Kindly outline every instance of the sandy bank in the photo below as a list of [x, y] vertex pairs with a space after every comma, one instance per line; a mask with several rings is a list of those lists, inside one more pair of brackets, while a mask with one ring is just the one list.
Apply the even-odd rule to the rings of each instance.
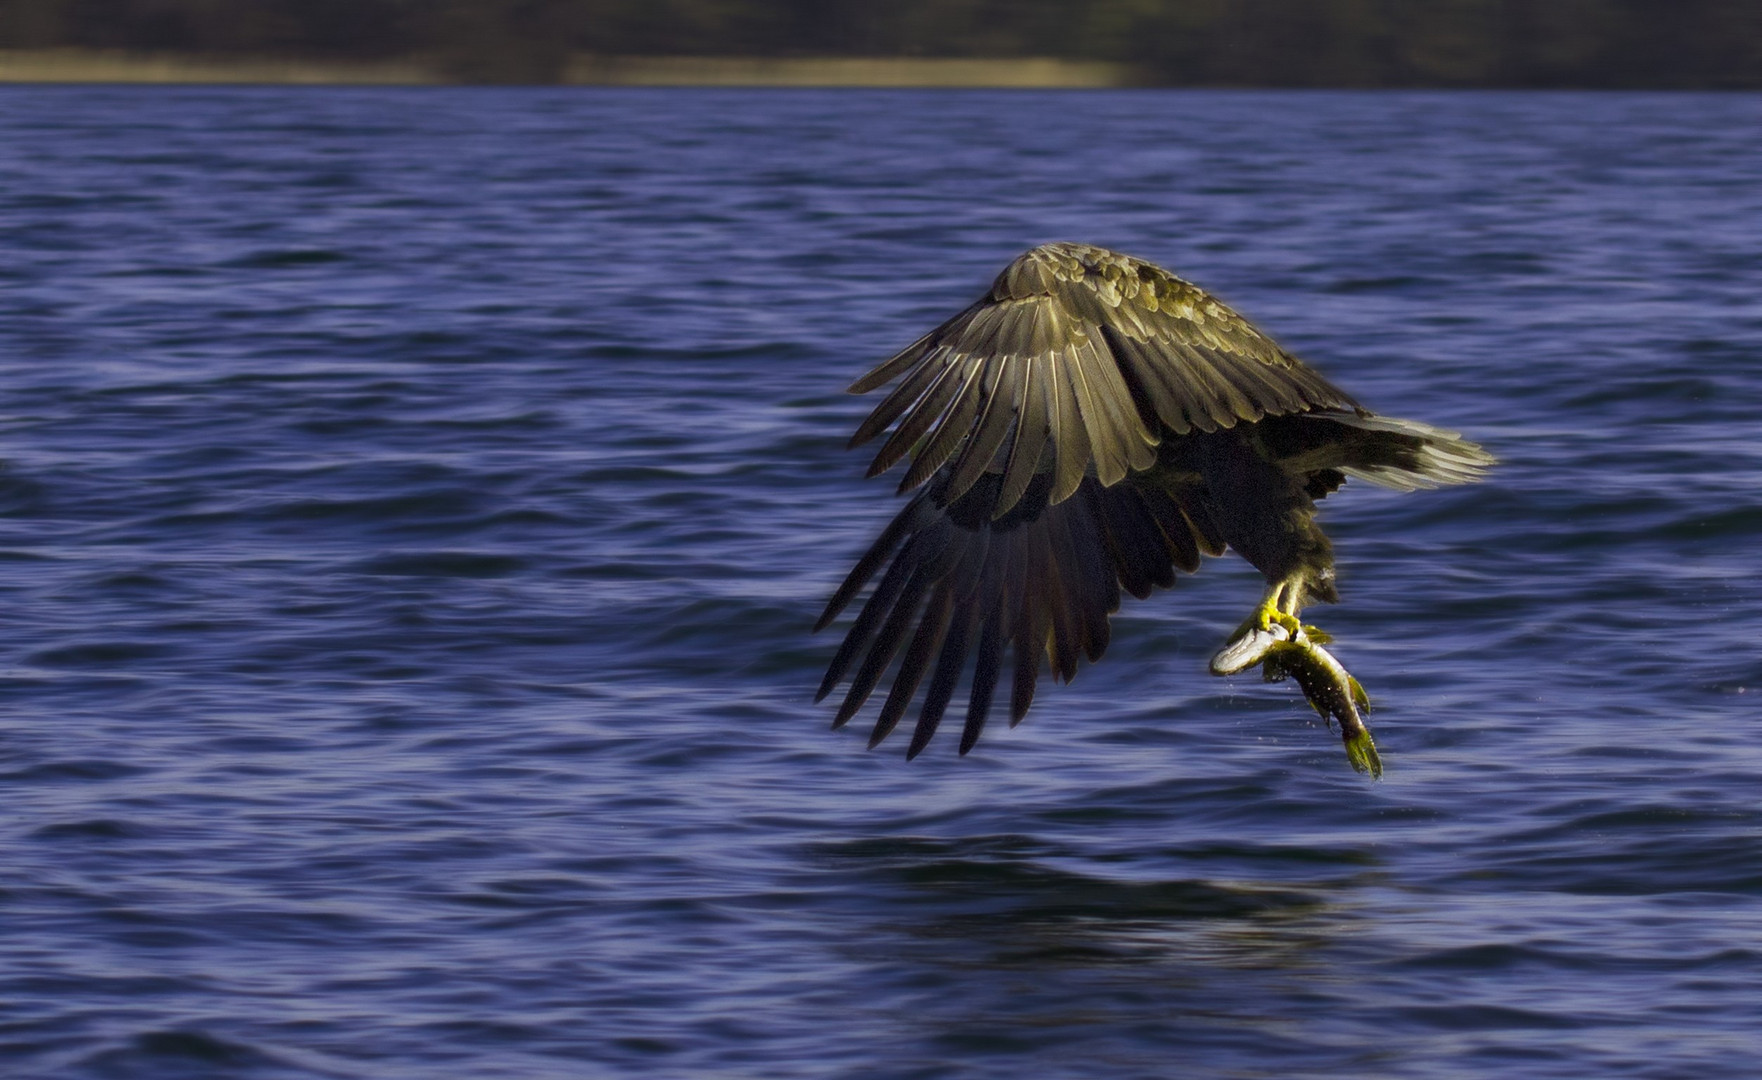
[[[1053, 59], [827, 58], [609, 57], [583, 55], [568, 59], [555, 81], [570, 85], [671, 86], [855, 86], [878, 87], [1104, 87], [1129, 85], [1132, 71], [1123, 65]], [[0, 50], [0, 82], [29, 83], [428, 85], [457, 82], [438, 61], [415, 59], [381, 62], [338, 62], [274, 58], [223, 58], [178, 54], [60, 49], [32, 51]]]

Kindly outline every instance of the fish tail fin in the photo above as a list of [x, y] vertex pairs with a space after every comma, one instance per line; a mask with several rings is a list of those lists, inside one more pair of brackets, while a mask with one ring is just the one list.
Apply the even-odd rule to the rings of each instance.
[[1367, 727], [1361, 724], [1353, 728], [1343, 726], [1343, 740], [1349, 761], [1357, 773], [1369, 775], [1373, 779], [1381, 779], [1383, 772], [1381, 761], [1373, 740]]

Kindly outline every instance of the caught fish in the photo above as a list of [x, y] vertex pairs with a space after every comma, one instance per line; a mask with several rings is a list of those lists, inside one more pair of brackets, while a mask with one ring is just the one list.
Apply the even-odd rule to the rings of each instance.
[[1361, 714], [1370, 710], [1368, 697], [1359, 682], [1302, 627], [1293, 638], [1283, 627], [1275, 627], [1277, 640], [1268, 646], [1261, 658], [1263, 677], [1270, 682], [1290, 677], [1295, 680], [1311, 705], [1324, 720], [1337, 718], [1349, 760], [1356, 770], [1378, 779], [1382, 774], [1380, 758]]

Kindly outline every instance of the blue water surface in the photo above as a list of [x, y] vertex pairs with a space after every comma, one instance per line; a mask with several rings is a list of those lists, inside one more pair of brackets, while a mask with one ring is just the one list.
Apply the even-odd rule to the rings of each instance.
[[[0, 90], [0, 715], [0, 1072], [25, 1078], [231, 1078], [962, 1077], [1750, 1078], [1762, 1074], [1762, 754], [1756, 697], [1762, 693], [1762, 96], [1669, 94], [22, 88]], [[898, 502], [842, 444], [870, 403], [841, 393], [853, 377], [968, 302], [1020, 250], [1068, 238], [1150, 257], [1214, 290], [1375, 409], [1466, 431], [1503, 460], [1485, 485], [1403, 496], [1352, 485], [1326, 502], [1346, 602], [1311, 612], [1373, 695], [1387, 779], [1360, 779], [1292, 686], [1208, 677], [1205, 660], [1259, 597], [1259, 577], [1233, 556], [1118, 616], [1110, 655], [961, 759], [947, 734], [909, 766], [899, 738], [872, 752], [810, 699], [837, 635], [807, 633], [823, 599]]]

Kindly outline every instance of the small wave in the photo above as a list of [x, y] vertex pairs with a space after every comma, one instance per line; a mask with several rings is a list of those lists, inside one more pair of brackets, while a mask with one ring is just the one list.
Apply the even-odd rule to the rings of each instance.
[[178, 647], [162, 640], [137, 640], [113, 639], [68, 643], [39, 650], [27, 656], [27, 662], [45, 667], [67, 667], [76, 668], [91, 667], [110, 668], [139, 661], [159, 659], [176, 654]]
[[1423, 287], [1434, 287], [1445, 283], [1439, 279], [1418, 275], [1402, 274], [1362, 277], [1338, 278], [1325, 284], [1321, 291], [1334, 294], [1348, 295], [1361, 293], [1398, 292]]
[[127, 840], [138, 839], [151, 834], [149, 830], [134, 822], [105, 818], [71, 822], [55, 823], [39, 827], [30, 832], [30, 838], [50, 842], [92, 840]]
[[1662, 537], [1687, 540], [1710, 541], [1736, 538], [1749, 539], [1762, 533], [1762, 504], [1738, 507], [1676, 519], [1659, 526], [1655, 531]]
[[192, 1028], [163, 1028], [143, 1032], [132, 1037], [125, 1045], [106, 1048], [90, 1055], [79, 1064], [93, 1075], [177, 1075], [190, 1078], [250, 1075], [268, 1077], [326, 1075], [301, 1069], [292, 1069], [276, 1055], [247, 1043], [222, 1038]]
[[330, 249], [281, 249], [256, 252], [223, 264], [226, 268], [239, 269], [289, 269], [316, 266], [324, 266], [349, 261], [352, 257], [348, 252]]
[[510, 576], [523, 571], [531, 565], [530, 560], [520, 556], [476, 551], [430, 551], [385, 554], [344, 567], [345, 572], [369, 575], [484, 579]]

